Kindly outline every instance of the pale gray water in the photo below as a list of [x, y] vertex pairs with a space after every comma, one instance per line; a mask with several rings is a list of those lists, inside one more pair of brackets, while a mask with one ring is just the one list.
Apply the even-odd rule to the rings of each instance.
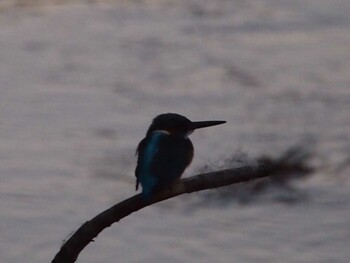
[[[42, 8], [3, 10], [0, 14], [0, 155], [1, 262], [18, 263], [50, 262], [63, 240], [82, 223], [113, 204], [134, 194], [134, 150], [154, 115], [164, 112], [177, 112], [195, 120], [225, 119], [227, 124], [194, 133], [191, 137], [196, 149], [195, 161], [185, 175], [189, 175], [204, 165], [226, 158], [239, 150], [251, 156], [267, 153], [276, 155], [290, 146], [302, 142], [313, 142], [316, 152], [312, 161], [318, 170], [312, 177], [296, 183], [292, 192], [274, 189], [243, 204], [236, 199], [229, 202], [209, 200], [207, 195], [199, 194], [177, 198], [141, 211], [106, 230], [81, 255], [78, 262], [233, 262], [238, 263], [273, 262], [304, 263], [349, 262], [350, 232], [349, 134], [350, 130], [350, 1], [328, 1], [321, 0], [299, 1], [231, 1], [218, 0], [214, 1], [181, 1], [162, 5], [157, 1], [150, 1], [146, 4], [94, 5], [71, 5]], [[295, 202], [284, 202], [291, 197]]]

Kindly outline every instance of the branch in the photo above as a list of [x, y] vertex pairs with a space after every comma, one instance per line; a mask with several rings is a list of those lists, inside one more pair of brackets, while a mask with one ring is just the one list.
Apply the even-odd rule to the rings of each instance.
[[296, 148], [288, 151], [278, 159], [274, 160], [270, 158], [259, 158], [257, 166], [246, 166], [201, 174], [187, 178], [181, 180], [170, 189], [157, 193], [149, 200], [144, 200], [140, 193], [115, 205], [101, 213], [89, 221], [85, 222], [63, 245], [51, 263], [71, 263], [75, 262], [79, 254], [100, 232], [114, 223], [119, 221], [130, 214], [150, 205], [163, 201], [182, 194], [189, 193], [236, 184], [260, 178], [271, 176], [278, 174], [289, 174], [294, 173], [305, 174], [311, 172], [311, 168], [305, 166], [305, 159], [309, 156]]

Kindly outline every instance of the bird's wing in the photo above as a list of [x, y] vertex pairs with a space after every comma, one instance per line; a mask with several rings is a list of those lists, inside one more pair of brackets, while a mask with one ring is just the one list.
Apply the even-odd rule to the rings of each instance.
[[144, 157], [144, 150], [146, 146], [147, 140], [146, 142], [146, 138], [142, 139], [144, 140], [141, 140], [137, 147], [136, 152], [137, 157], [138, 155], [137, 165], [135, 171], [135, 175], [137, 179], [136, 180], [136, 189], [137, 191], [139, 186], [140, 180], [139, 178], [142, 167], [142, 161]]
[[146, 189], [150, 190], [154, 188], [158, 182], [157, 176], [152, 169], [154, 161], [159, 158], [159, 154], [160, 146], [167, 142], [166, 137], [169, 135], [162, 132], [154, 132], [149, 136], [148, 136], [141, 141], [138, 146], [136, 152], [138, 156], [137, 166], [135, 172], [137, 178], [136, 185], [136, 191], [138, 188], [139, 183], [141, 183], [144, 191]]

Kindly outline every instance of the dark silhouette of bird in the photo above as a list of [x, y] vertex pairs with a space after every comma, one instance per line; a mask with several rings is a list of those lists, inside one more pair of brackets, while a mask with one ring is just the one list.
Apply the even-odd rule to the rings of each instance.
[[194, 153], [194, 149], [192, 143], [188, 137], [193, 131], [197, 129], [222, 124], [226, 121], [203, 121], [193, 122], [184, 116], [174, 113], [165, 113], [155, 117], [147, 132], [145, 137], [138, 145], [136, 153], [138, 155], [137, 166], [135, 171], [136, 179], [136, 191], [141, 183], [142, 188], [142, 193], [145, 198], [149, 198], [152, 194], [169, 186], [181, 177], [185, 169], [189, 166], [192, 161]]

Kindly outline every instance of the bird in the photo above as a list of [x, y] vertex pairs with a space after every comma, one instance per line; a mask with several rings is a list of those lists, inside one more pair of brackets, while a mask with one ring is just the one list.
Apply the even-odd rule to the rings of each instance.
[[142, 195], [147, 199], [151, 197], [154, 193], [167, 188], [180, 178], [185, 170], [191, 164], [194, 154], [194, 148], [192, 143], [188, 137], [194, 130], [226, 123], [226, 121], [192, 121], [182, 115], [175, 113], [164, 113], [155, 117], [148, 129], [145, 137], [141, 140], [136, 149], [137, 163], [135, 171], [136, 181], [136, 192], [141, 184], [142, 188]]

